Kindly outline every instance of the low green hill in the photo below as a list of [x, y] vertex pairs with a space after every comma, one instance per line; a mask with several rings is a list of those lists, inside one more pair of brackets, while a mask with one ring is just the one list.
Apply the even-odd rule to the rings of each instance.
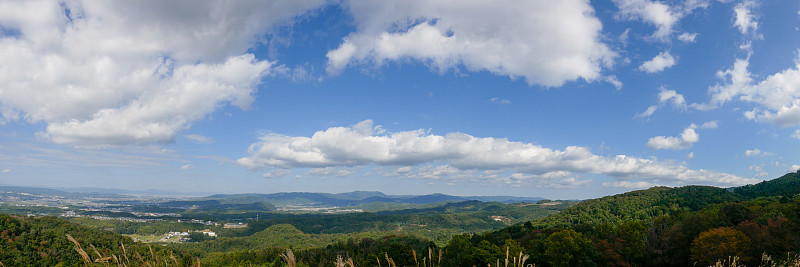
[[759, 197], [782, 196], [790, 198], [800, 194], [800, 172], [796, 172], [794, 173], [789, 173], [781, 177], [772, 180], [766, 181], [756, 184], [733, 188], [733, 192], [744, 198], [751, 199]]

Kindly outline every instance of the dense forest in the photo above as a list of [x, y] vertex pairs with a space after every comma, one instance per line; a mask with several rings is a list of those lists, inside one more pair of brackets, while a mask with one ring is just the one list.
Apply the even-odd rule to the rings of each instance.
[[[344, 230], [314, 230], [318, 223], [337, 225], [335, 221], [315, 221], [311, 217], [291, 225], [284, 221], [272, 221], [244, 231], [257, 231], [253, 235], [267, 239], [271, 235], [291, 233], [301, 238], [305, 235], [318, 234], [341, 235], [346, 238], [331, 239], [327, 246], [297, 248], [291, 239], [282, 245], [265, 246], [242, 239], [230, 238], [191, 243], [154, 246], [132, 242], [129, 238], [107, 231], [94, 230], [53, 217], [31, 218], [0, 215], [0, 262], [6, 266], [55, 265], [72, 266], [83, 265], [84, 261], [79, 244], [88, 252], [88, 261], [126, 263], [121, 258], [140, 259], [138, 263], [156, 262], [172, 266], [345, 266], [343, 262], [351, 262], [356, 266], [527, 266], [532, 263], [538, 266], [715, 266], [797, 266], [800, 262], [800, 174], [790, 173], [776, 179], [753, 185], [727, 189], [702, 186], [688, 186], [676, 188], [658, 187], [585, 201], [552, 215], [494, 231], [456, 235], [444, 244], [410, 233], [382, 236], [360, 236]], [[368, 217], [355, 216], [358, 220], [369, 221]], [[346, 228], [347, 221], [338, 224]], [[67, 234], [74, 238], [75, 242], [70, 241]], [[393, 215], [404, 215], [401, 210]]]

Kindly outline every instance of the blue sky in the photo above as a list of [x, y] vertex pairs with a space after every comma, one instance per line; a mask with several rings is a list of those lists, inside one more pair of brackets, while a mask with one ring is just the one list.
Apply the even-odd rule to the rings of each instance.
[[659, 185], [674, 186], [697, 184], [729, 187], [762, 181], [800, 169], [800, 1], [661, 1], [639, 0], [586, 1], [327, 1], [323, 0], [225, 1], [166, 1], [103, 2], [77, 1], [7, 1], [0, 3], [0, 184], [32, 186], [155, 189], [190, 192], [265, 193], [293, 191], [326, 192], [377, 190], [392, 194], [517, 195], [556, 198], [590, 198]]

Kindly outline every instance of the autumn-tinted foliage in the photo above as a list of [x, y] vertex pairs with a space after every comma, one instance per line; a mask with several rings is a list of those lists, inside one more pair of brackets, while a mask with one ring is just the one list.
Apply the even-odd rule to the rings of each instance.
[[700, 233], [698, 237], [693, 240], [691, 250], [692, 260], [703, 266], [713, 265], [717, 260], [738, 257], [744, 262], [748, 262], [752, 261], [750, 247], [750, 239], [740, 231], [729, 227], [721, 227], [708, 230], [704, 232]]

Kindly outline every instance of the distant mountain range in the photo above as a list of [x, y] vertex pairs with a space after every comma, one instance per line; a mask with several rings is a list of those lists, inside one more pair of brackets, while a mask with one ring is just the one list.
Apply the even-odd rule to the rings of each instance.
[[269, 203], [277, 206], [294, 205], [325, 206], [335, 206], [340, 207], [357, 206], [379, 202], [386, 203], [413, 204], [427, 204], [441, 202], [457, 202], [475, 200], [485, 202], [493, 202], [510, 203], [525, 202], [534, 203], [544, 199], [540, 197], [489, 196], [456, 196], [441, 194], [440, 193], [424, 195], [387, 195], [378, 191], [354, 191], [345, 193], [318, 193], [298, 192], [266, 194], [217, 194], [202, 198], [200, 199], [209, 200], [217, 200], [222, 203], [231, 204], [241, 204], [261, 202]]
[[110, 197], [124, 195], [163, 196], [171, 196], [192, 197], [188, 199], [164, 202], [161, 206], [190, 206], [199, 204], [216, 205], [237, 205], [262, 203], [277, 206], [349, 207], [377, 203], [412, 204], [427, 204], [441, 202], [458, 202], [475, 200], [485, 202], [517, 203], [522, 202], [534, 203], [544, 199], [539, 197], [491, 196], [455, 196], [437, 193], [425, 195], [387, 195], [378, 191], [356, 191], [344, 193], [326, 193], [292, 192], [265, 194], [214, 194], [199, 198], [196, 194], [192, 194], [154, 190], [139, 191], [141, 190], [112, 189], [84, 187], [76, 188], [49, 188], [6, 186], [0, 186], [0, 191], [50, 195], [72, 196], [83, 195], [106, 196]]

